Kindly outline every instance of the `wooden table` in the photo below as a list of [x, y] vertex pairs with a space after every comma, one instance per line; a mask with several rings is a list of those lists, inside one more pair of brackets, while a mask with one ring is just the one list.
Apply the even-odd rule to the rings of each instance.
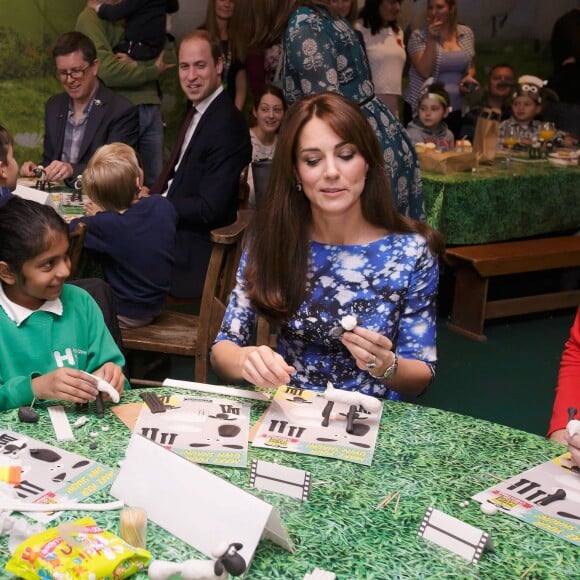
[[[535, 562], [534, 578], [569, 578], [580, 569], [580, 551], [573, 545], [504, 514], [485, 516], [480, 512], [478, 503], [472, 501], [467, 508], [460, 508], [459, 503], [494, 484], [494, 476], [506, 479], [561, 453], [563, 448], [538, 436], [465, 416], [411, 404], [386, 402], [373, 463], [371, 467], [329, 459], [249, 447], [249, 460], [257, 458], [307, 470], [312, 473], [313, 487], [309, 501], [302, 503], [288, 497], [265, 491], [251, 491], [279, 508], [284, 522], [297, 547], [293, 555], [266, 541], [260, 544], [247, 577], [251, 579], [300, 579], [316, 567], [334, 572], [339, 579], [436, 578], [450, 577], [517, 578]], [[495, 544], [495, 552], [485, 552], [479, 564], [472, 567], [458, 557], [419, 537], [416, 532], [429, 505], [489, 532]], [[130, 431], [108, 411], [104, 419], [90, 418], [90, 423], [76, 432], [78, 441], [57, 445], [114, 467], [124, 454]], [[149, 521], [146, 544], [155, 557], [177, 561], [199, 556], [197, 552]], [[2, 413], [2, 426], [55, 445], [54, 434], [46, 411], [40, 410], [41, 420], [37, 425], [20, 424], [14, 410]], [[212, 467], [211, 471], [244, 489], [249, 489], [249, 469]], [[90, 514], [104, 527], [118, 534], [118, 512]], [[393, 503], [381, 509], [374, 509], [388, 493], [399, 490], [402, 498], [396, 511]], [[252, 419], [256, 420], [265, 408], [265, 403], [252, 401]], [[97, 450], [89, 450], [90, 431], [100, 431]], [[5, 536], [0, 540], [1, 564], [7, 560], [7, 542]], [[61, 521], [84, 517], [84, 512], [66, 512]], [[137, 390], [123, 395], [123, 402], [139, 401]], [[107, 501], [111, 499], [105, 491], [88, 501]], [[179, 389], [161, 389], [160, 394], [179, 393]], [[101, 424], [111, 428], [106, 434], [100, 432]], [[190, 525], [207, 525], [201, 521]]]
[[513, 160], [509, 164], [497, 159], [493, 166], [482, 166], [475, 172], [444, 174], [421, 172], [428, 224], [445, 234], [447, 245], [468, 245], [510, 240], [569, 231], [580, 229], [580, 167], [553, 167], [547, 161], [527, 162]]

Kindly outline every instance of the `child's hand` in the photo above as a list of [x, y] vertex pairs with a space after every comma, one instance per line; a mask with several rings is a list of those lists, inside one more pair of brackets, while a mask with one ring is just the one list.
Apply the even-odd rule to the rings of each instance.
[[98, 393], [95, 380], [78, 370], [70, 367], [63, 367], [44, 375], [34, 378], [31, 382], [33, 392], [36, 398], [69, 401], [77, 403], [86, 403], [95, 400]]
[[[111, 362], [108, 362], [94, 372], [93, 374], [102, 378], [114, 387], [114, 389], [121, 395], [124, 389], [125, 378], [121, 367]], [[104, 398], [108, 398], [107, 394], [103, 393]]]

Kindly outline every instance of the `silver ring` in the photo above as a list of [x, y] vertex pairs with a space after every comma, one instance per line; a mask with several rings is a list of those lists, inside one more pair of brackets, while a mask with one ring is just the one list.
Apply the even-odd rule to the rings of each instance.
[[376, 359], [377, 361], [376, 355], [373, 354], [372, 357], [373, 357], [372, 360], [368, 363], [367, 364], [367, 369], [372, 370], [376, 368]]

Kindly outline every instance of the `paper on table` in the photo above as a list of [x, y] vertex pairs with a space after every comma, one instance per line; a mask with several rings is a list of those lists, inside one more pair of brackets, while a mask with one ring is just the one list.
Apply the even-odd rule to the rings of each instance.
[[206, 392], [216, 394], [233, 396], [257, 400], [268, 401], [272, 398], [268, 393], [257, 391], [253, 391], [249, 389], [242, 389], [224, 386], [212, 385], [202, 383], [178, 380], [168, 378], [163, 381], [163, 386], [180, 388], [193, 391]]

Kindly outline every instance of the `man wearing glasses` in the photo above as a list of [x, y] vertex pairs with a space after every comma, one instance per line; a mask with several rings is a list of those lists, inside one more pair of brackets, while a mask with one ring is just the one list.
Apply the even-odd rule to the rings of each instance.
[[[58, 38], [53, 49], [57, 78], [61, 83], [65, 92], [52, 97], [47, 101], [45, 109], [45, 131], [42, 164], [45, 173], [42, 177], [49, 181], [69, 180], [74, 181], [84, 170], [94, 151], [102, 145], [114, 142], [123, 142], [135, 148], [138, 139], [139, 121], [137, 110], [129, 101], [106, 87], [97, 77], [99, 64], [93, 42], [80, 32], [68, 32]], [[31, 161], [26, 161], [21, 165], [20, 175], [33, 178], [39, 165]]]

